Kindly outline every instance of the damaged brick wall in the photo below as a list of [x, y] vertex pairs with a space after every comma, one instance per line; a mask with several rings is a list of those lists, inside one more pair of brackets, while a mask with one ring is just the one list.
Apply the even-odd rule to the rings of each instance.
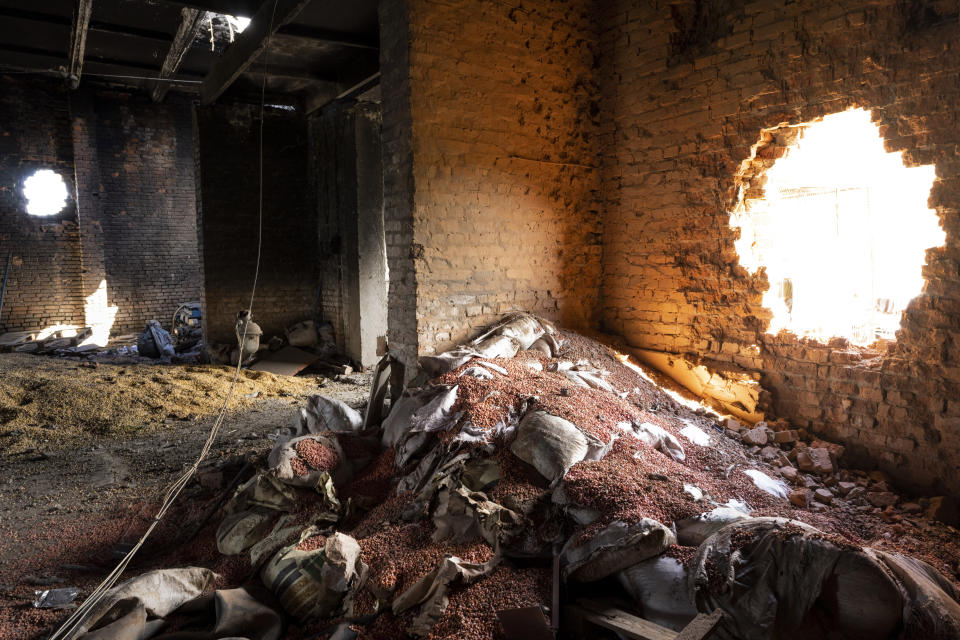
[[[226, 103], [196, 110], [198, 146], [197, 162], [201, 196], [200, 218], [205, 281], [205, 324], [209, 341], [235, 343], [235, 314], [249, 304], [257, 256], [257, 234], [259, 211], [259, 129], [260, 105]], [[317, 217], [309, 186], [307, 170], [309, 139], [306, 120], [303, 114], [267, 109], [264, 122], [263, 191], [263, 245], [253, 316], [265, 333], [264, 341], [298, 321], [313, 318], [317, 291]]]
[[[161, 104], [155, 104], [147, 96], [122, 92], [100, 92], [95, 96], [94, 121], [99, 183], [88, 193], [98, 201], [103, 242], [103, 255], [109, 305], [118, 306], [113, 333], [141, 332], [148, 320], [155, 319], [168, 328], [174, 312], [184, 302], [202, 300], [203, 281], [198, 249], [194, 157], [192, 131], [192, 108], [188, 97], [173, 93]], [[75, 129], [82, 125], [75, 120]]]
[[37, 169], [51, 168], [65, 180], [68, 193], [73, 193], [73, 153], [66, 90], [57, 85], [0, 75], [0, 279], [9, 253], [12, 258], [0, 324], [0, 329], [7, 331], [45, 327], [58, 324], [82, 324], [84, 317], [80, 282], [82, 270], [76, 206], [73, 198], [69, 199], [66, 207], [60, 214], [42, 218], [28, 215], [22, 191], [24, 180]]
[[[156, 318], [167, 326], [178, 303], [198, 298], [202, 292], [197, 246], [190, 114], [187, 102], [175, 96], [161, 106], [134, 94], [87, 87], [71, 93], [55, 80], [0, 75], [0, 263], [11, 249], [14, 255], [0, 329], [7, 331], [41, 328], [58, 324], [82, 325], [90, 321], [84, 303], [105, 283], [108, 305], [117, 307], [112, 334], [140, 331], [148, 318]], [[27, 215], [22, 182], [36, 169], [51, 168], [65, 180], [69, 198], [63, 212], [44, 218]]]
[[[391, 355], [407, 365], [407, 370], [412, 372], [418, 353], [418, 333], [416, 249], [414, 245], [414, 199], [411, 94], [409, 0], [380, 3], [379, 11], [381, 50], [383, 190], [385, 238], [389, 272], [388, 309], [388, 342]], [[402, 387], [404, 381], [395, 376], [394, 385]]]
[[[391, 295], [390, 337], [392, 350], [400, 339], [404, 350], [426, 353], [445, 349], [512, 308], [530, 310], [577, 328], [593, 324], [598, 307], [600, 237], [598, 205], [599, 161], [594, 138], [598, 114], [594, 67], [598, 51], [591, 3], [538, 0], [513, 7], [492, 1], [455, 5], [429, 0], [408, 0], [406, 16], [402, 7], [382, 7], [383, 60], [396, 64], [395, 55], [409, 55], [409, 76], [385, 69], [383, 113], [385, 190]], [[394, 304], [408, 304], [415, 292], [416, 310], [399, 321]], [[413, 169], [393, 162], [406, 153], [403, 145], [409, 143]], [[409, 142], [396, 141], [397, 132], [411, 136]], [[409, 130], [402, 127], [409, 107]], [[391, 201], [404, 205], [391, 213]], [[407, 189], [412, 189], [412, 202], [406, 201]]]
[[[618, 1], [602, 3], [603, 186], [604, 192], [603, 318], [606, 329], [624, 335], [633, 347], [686, 355], [713, 368], [755, 373], [769, 392], [769, 411], [829, 439], [844, 442], [854, 463], [879, 466], [907, 485], [938, 490], [960, 491], [960, 383], [960, 347], [957, 326], [960, 309], [960, 244], [957, 211], [960, 206], [960, 160], [957, 123], [960, 88], [960, 53], [955, 45], [960, 32], [955, 3], [919, 3], [906, 0], [786, 3], [774, 1], [706, 3]], [[906, 164], [935, 163], [938, 175], [930, 199], [947, 234], [946, 248], [928, 251], [925, 292], [909, 304], [895, 345], [881, 353], [849, 348], [841, 340], [825, 345], [784, 335], [765, 335], [770, 314], [760, 305], [766, 276], [752, 276], [739, 264], [728, 214], [736, 205], [739, 171], [754, 153], [777, 155], [778, 150], [760, 143], [762, 131], [783, 124], [799, 124], [852, 107], [870, 108], [890, 151], [903, 151]]]

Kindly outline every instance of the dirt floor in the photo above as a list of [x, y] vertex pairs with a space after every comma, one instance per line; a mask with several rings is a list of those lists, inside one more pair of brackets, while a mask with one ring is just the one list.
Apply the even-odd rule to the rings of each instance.
[[[135, 542], [150, 523], [166, 485], [194, 460], [214, 420], [233, 373], [230, 368], [192, 365], [84, 365], [80, 362], [46, 357], [0, 355], [0, 616], [0, 640], [34, 640], [44, 637], [70, 612], [32, 608], [36, 590], [77, 586], [81, 601], [117, 563], [126, 545]], [[695, 406], [683, 407], [615, 362], [596, 344], [570, 335], [563, 357], [605, 363], [615, 387], [633, 390], [628, 406], [593, 389], [548, 389], [549, 380], [570, 387], [555, 374], [541, 374], [536, 388], [524, 389], [526, 360], [548, 361], [537, 354], [494, 361], [517, 381], [490, 395], [491, 383], [460, 378], [460, 369], [445, 375], [459, 380], [468, 417], [479, 427], [494, 422], [503, 398], [536, 397], [543, 407], [602, 435], [617, 411], [642, 412], [644, 418], [673, 433], [685, 424], [700, 423], [714, 438], [711, 447], [697, 447], [684, 441], [688, 456], [683, 466], [625, 440], [601, 461], [581, 464], [568, 474], [567, 488], [580, 502], [629, 520], [631, 512], [661, 514], [665, 522], [700, 511], [698, 507], [656, 489], [669, 478], [690, 478], [723, 502], [731, 491], [755, 504], [758, 515], [780, 515], [804, 521], [851, 544], [906, 553], [928, 562], [955, 584], [960, 584], [960, 556], [956, 530], [906, 507], [909, 498], [884, 509], [844, 497], [799, 508], [761, 493], [738, 469], [760, 467], [777, 478], [776, 467], [761, 462], [758, 453], [712, 428], [715, 417]], [[272, 434], [289, 424], [309, 396], [319, 393], [363, 410], [370, 383], [369, 376], [352, 375], [334, 381], [311, 375], [288, 378], [245, 371], [218, 442], [194, 480], [125, 573], [124, 579], [152, 569], [192, 566], [208, 567], [220, 575], [213, 588], [256, 582], [247, 554], [226, 557], [217, 551], [215, 537], [222, 505], [237, 480], [248, 477], [273, 446]], [[490, 550], [484, 546], [430, 544], [430, 523], [398, 521], [411, 499], [411, 493], [388, 498], [396, 482], [393, 453], [389, 448], [338, 493], [354, 502], [358, 509], [342, 528], [359, 541], [373, 581], [410, 583], [434, 567], [444, 551], [482, 562]], [[471, 633], [456, 631], [458, 637], [491, 637], [494, 614], [489, 606], [480, 607], [486, 618], [476, 618], [477, 602], [516, 606], [549, 601], [549, 569], [502, 566], [494, 576], [452, 596], [448, 621], [470, 622]], [[504, 449], [497, 455], [505, 476], [490, 498], [509, 506], [527, 494], [545, 496], [545, 483]], [[402, 620], [382, 614], [364, 635], [373, 638], [403, 637], [410, 613]], [[886, 482], [860, 471], [840, 469], [837, 478], [877, 492]], [[284, 637], [316, 639], [319, 629], [291, 624]], [[628, 487], [633, 482], [643, 490], [608, 492], [608, 486]], [[364, 595], [357, 602], [364, 614], [373, 600]], [[634, 463], [640, 453], [656, 470]], [[671, 553], [688, 554], [693, 548], [674, 546]]]
[[[42, 637], [66, 612], [36, 610], [31, 605], [36, 590], [75, 586], [87, 594], [114, 566], [116, 545], [134, 542], [151, 518], [165, 486], [194, 461], [214, 421], [233, 376], [233, 368], [195, 365], [84, 365], [78, 361], [19, 354], [0, 354], [0, 553], [0, 640]], [[218, 442], [183, 498], [130, 568], [130, 576], [155, 566], [169, 565], [170, 554], [179, 554], [178, 560], [204, 563], [218, 555], [215, 549], [177, 549], [189, 541], [210, 507], [214, 506], [247, 459], [272, 448], [271, 434], [290, 423], [307, 397], [319, 393], [339, 399], [360, 410], [366, 403], [370, 377], [358, 374], [336, 381], [313, 375], [288, 377], [244, 370], [238, 384]], [[229, 576], [229, 567], [214, 567]]]

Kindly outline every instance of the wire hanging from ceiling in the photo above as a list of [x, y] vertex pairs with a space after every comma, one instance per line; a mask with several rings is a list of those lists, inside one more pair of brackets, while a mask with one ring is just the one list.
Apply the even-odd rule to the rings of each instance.
[[[117, 565], [87, 598], [55, 632], [47, 640], [67, 640], [72, 638], [106, 594], [116, 583], [134, 557], [175, 502], [179, 495], [193, 477], [215, 442], [231, 402], [242, 366], [242, 345], [241, 351], [227, 395], [207, 438], [195, 462], [182, 473], [165, 491], [161, 505], [150, 524], [137, 542]], [[278, 0], [274, 0], [268, 33], [263, 56], [264, 71], [261, 89], [261, 101], [258, 144], [259, 183], [258, 198], [258, 239], [254, 275], [247, 312], [251, 316], [259, 277], [262, 252], [263, 224], [263, 149], [266, 79], [266, 72], [270, 43]], [[248, 323], [244, 323], [243, 333], [240, 337], [240, 345], [244, 344]]]

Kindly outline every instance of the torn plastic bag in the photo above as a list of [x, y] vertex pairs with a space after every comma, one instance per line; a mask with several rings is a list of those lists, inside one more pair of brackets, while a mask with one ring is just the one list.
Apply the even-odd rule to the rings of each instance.
[[143, 332], [139, 336], [137, 340], [137, 348], [139, 355], [150, 358], [160, 358], [165, 356], [172, 357], [175, 353], [175, 349], [172, 338], [168, 332], [164, 330], [158, 321], [154, 320], [149, 320]]
[[517, 435], [510, 448], [511, 452], [519, 458], [535, 467], [552, 485], [557, 483], [573, 465], [588, 457], [592, 450], [603, 450], [604, 444], [594, 437], [583, 432], [571, 422], [543, 411], [530, 411], [523, 417], [517, 428]]
[[385, 447], [394, 447], [405, 438], [409, 432], [411, 419], [414, 413], [426, 403], [426, 396], [419, 394], [414, 396], [404, 395], [392, 406], [390, 412], [383, 422], [382, 426], [383, 430], [382, 442]]
[[[177, 631], [155, 635], [166, 623], [163, 619], [148, 620], [143, 604], [139, 599], [127, 599], [118, 603], [101, 620], [108, 619], [109, 623], [83, 636], [82, 640], [142, 640], [149, 637], [155, 640], [212, 640], [232, 638], [241, 638], [245, 640], [279, 640], [282, 630], [283, 622], [279, 614], [264, 602], [272, 602], [271, 595], [260, 587], [245, 587], [236, 589], [222, 590], [190, 600], [175, 610], [174, 614], [189, 631]], [[209, 630], [198, 630], [204, 626]]]
[[461, 366], [479, 355], [474, 349], [465, 346], [461, 346], [438, 355], [425, 356], [421, 356], [418, 361], [420, 368], [428, 378], [433, 378], [448, 372]]
[[79, 589], [75, 587], [67, 587], [63, 588], [39, 590], [34, 592], [35, 598], [32, 607], [42, 609], [55, 609], [74, 608], [74, 601], [79, 594]]
[[580, 525], [587, 525], [592, 523], [599, 519], [602, 514], [598, 511], [570, 503], [569, 499], [566, 494], [564, 482], [556, 486], [551, 496], [551, 501], [555, 504], [562, 506], [567, 515], [573, 519], [573, 521]]
[[487, 338], [474, 345], [473, 348], [478, 356], [491, 359], [502, 358], [513, 358], [521, 348], [521, 343], [515, 338], [505, 335], [495, 335]]
[[687, 570], [682, 563], [675, 558], [662, 555], [637, 564], [618, 573], [617, 577], [621, 585], [642, 608], [644, 618], [656, 624], [678, 631], [682, 629], [699, 613], [689, 596]]
[[678, 544], [686, 546], [699, 546], [702, 542], [727, 525], [749, 518], [748, 513], [729, 507], [722, 506], [698, 515], [675, 522]]
[[494, 378], [494, 374], [488, 369], [482, 366], [471, 366], [458, 373], [458, 377], [468, 376], [483, 380], [491, 380]]
[[619, 426], [625, 431], [633, 435], [651, 447], [660, 451], [677, 461], [685, 461], [685, 454], [681, 443], [671, 434], [661, 427], [648, 422], [638, 424], [620, 423]]
[[362, 427], [365, 430], [378, 426], [383, 422], [383, 411], [386, 397], [390, 389], [390, 379], [392, 372], [392, 361], [389, 354], [382, 357], [376, 366], [373, 375]]
[[300, 409], [294, 421], [294, 435], [316, 434], [324, 431], [345, 432], [355, 432], [361, 430], [363, 423], [363, 418], [358, 412], [339, 400], [317, 395], [309, 398], [305, 406]]
[[345, 457], [339, 443], [335, 437], [329, 437], [324, 434], [310, 434], [291, 439], [278, 441], [268, 455], [267, 464], [271, 474], [289, 485], [314, 488], [320, 482], [325, 474], [332, 475]]
[[894, 574], [906, 596], [902, 615], [904, 631], [901, 637], [905, 639], [927, 640], [932, 639], [960, 638], [960, 594], [956, 588], [930, 565], [920, 560], [900, 554], [868, 549], [867, 553], [885, 566]]
[[299, 542], [279, 550], [261, 570], [261, 578], [265, 585], [273, 591], [287, 613], [301, 621], [307, 621], [342, 613], [352, 616], [352, 594], [361, 586], [367, 575], [368, 567], [361, 560], [360, 547], [352, 537], [338, 532], [327, 537], [323, 548], [311, 551], [303, 551], [296, 549], [300, 542], [318, 534], [318, 530], [312, 527], [303, 532]]
[[787, 498], [790, 490], [783, 481], [772, 478], [761, 471], [753, 469], [748, 469], [743, 471], [753, 482], [756, 487], [769, 494], [783, 499]]
[[525, 313], [515, 313], [507, 316], [496, 330], [496, 334], [512, 338], [517, 341], [521, 349], [528, 349], [539, 339], [553, 329], [545, 322], [533, 315]]
[[254, 507], [247, 510], [226, 515], [219, 526], [216, 534], [217, 548], [220, 553], [228, 556], [240, 554], [264, 538], [271, 529], [274, 523], [281, 515], [278, 511], [261, 507]]
[[598, 372], [577, 370], [575, 369], [562, 370], [563, 375], [576, 384], [581, 387], [607, 391], [612, 393], [616, 393], [614, 387], [601, 377]]
[[138, 598], [126, 598], [115, 603], [112, 608], [103, 614], [91, 631], [79, 637], [79, 640], [141, 640], [155, 637], [155, 634], [165, 626], [166, 622], [162, 619], [147, 620], [147, 615], [143, 602]]
[[315, 324], [312, 320], [305, 320], [297, 323], [286, 329], [285, 332], [288, 344], [295, 347], [314, 348], [318, 343], [318, 336]]
[[270, 532], [249, 548], [249, 553], [252, 571], [256, 571], [280, 549], [289, 545], [295, 541], [299, 541], [299, 537], [303, 530], [303, 524], [298, 516], [291, 514], [282, 516], [274, 525]]
[[561, 562], [564, 566], [564, 574], [569, 579], [582, 582], [589, 582], [599, 580], [623, 570], [647, 559], [661, 554], [666, 548], [676, 542], [673, 532], [661, 523], [650, 518], [643, 518], [636, 523], [628, 524], [618, 520], [611, 523], [581, 544], [576, 535], [570, 539], [561, 552]]
[[798, 521], [767, 517], [746, 519], [726, 526], [702, 543], [690, 568], [690, 590], [699, 610], [703, 611], [721, 607], [726, 615], [716, 637], [756, 640], [826, 637], [843, 629], [844, 637], [887, 637], [899, 623], [902, 608], [899, 604], [899, 590], [889, 576], [860, 549], [832, 542], [816, 529]]
[[555, 336], [550, 333], [546, 333], [530, 345], [526, 350], [539, 352], [550, 358], [555, 357], [559, 351], [559, 344]]
[[425, 636], [429, 634], [446, 609], [449, 603], [448, 593], [451, 587], [460, 584], [469, 584], [492, 572], [500, 561], [500, 557], [496, 555], [490, 560], [482, 564], [468, 563], [455, 556], [446, 556], [437, 567], [397, 597], [392, 604], [393, 614], [398, 615], [417, 605], [422, 605], [421, 611], [413, 620], [408, 632], [417, 636]]
[[451, 428], [457, 421], [461, 414], [452, 414], [452, 408], [456, 402], [459, 386], [455, 385], [451, 387], [435, 387], [434, 394], [429, 401], [412, 414], [410, 420], [410, 432], [430, 432], [445, 431]]
[[527, 349], [548, 332], [554, 331], [549, 324], [530, 314], [522, 313], [515, 313], [507, 316], [490, 327], [470, 342], [438, 355], [420, 357], [419, 362], [420, 368], [431, 378], [452, 370], [468, 362], [474, 357], [497, 358], [513, 358], [520, 349]]
[[[163, 618], [184, 603], [200, 595], [218, 575], [208, 569], [197, 567], [155, 570], [130, 579], [108, 591], [90, 611], [85, 620], [77, 627], [73, 637], [80, 637], [88, 630], [97, 626], [100, 619], [122, 600], [134, 599], [139, 601], [144, 609], [145, 615], [156, 618]], [[127, 604], [126, 609], [135, 608]]]
[[433, 512], [433, 520], [435, 528], [432, 538], [434, 542], [449, 540], [455, 543], [469, 542], [482, 537], [491, 547], [498, 548], [499, 543], [508, 541], [519, 529], [523, 521], [522, 516], [488, 499], [485, 493], [471, 491], [448, 476], [440, 484], [437, 500], [437, 505]]
[[227, 513], [235, 513], [255, 507], [262, 507], [276, 511], [291, 512], [296, 508], [297, 501], [294, 491], [277, 478], [268, 473], [259, 473], [238, 488], [234, 495], [224, 508]]
[[704, 447], [711, 445], [710, 435], [698, 426], [685, 420], [687, 424], [680, 432], [680, 434], [692, 443]]

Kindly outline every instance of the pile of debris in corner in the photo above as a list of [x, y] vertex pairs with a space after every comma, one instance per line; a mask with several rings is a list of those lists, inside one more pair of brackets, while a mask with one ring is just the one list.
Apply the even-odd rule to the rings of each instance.
[[205, 627], [255, 640], [279, 638], [282, 618], [293, 638], [494, 638], [604, 637], [604, 633], [642, 628], [666, 638], [685, 628], [684, 637], [752, 638], [960, 638], [960, 608], [956, 568], [942, 565], [944, 549], [926, 549], [923, 560], [900, 552], [895, 539], [868, 534], [871, 522], [908, 529], [947, 527], [920, 523], [912, 508], [895, 513], [878, 480], [836, 469], [837, 448], [789, 442], [803, 437], [786, 426], [741, 428], [731, 420], [725, 430], [711, 417], [678, 404], [637, 369], [600, 344], [526, 314], [514, 314], [458, 349], [421, 359], [421, 373], [385, 411], [388, 369], [378, 367], [365, 417], [335, 400], [315, 396], [298, 414], [259, 469], [228, 501], [216, 535], [219, 552], [249, 560], [251, 584], [193, 599], [203, 587], [154, 609], [150, 590], [121, 586], [119, 603], [88, 624], [90, 639], [110, 636], [112, 624], [167, 625], [158, 638], [194, 630], [190, 611], [209, 610]]
[[[173, 315], [169, 331], [156, 319], [149, 320], [140, 334], [128, 334], [108, 337], [94, 337], [95, 332], [91, 327], [59, 326], [41, 330], [10, 332], [0, 335], [0, 352], [6, 351], [84, 360], [94, 367], [98, 364], [209, 364], [236, 365], [241, 358], [244, 366], [257, 371], [291, 376], [306, 370], [331, 377], [352, 375], [354, 371], [352, 361], [338, 350], [332, 325], [328, 322], [306, 320], [298, 322], [265, 341], [261, 327], [244, 311], [238, 312], [236, 326], [237, 344], [206, 343], [203, 335], [201, 302], [188, 302], [179, 306]], [[102, 347], [96, 340], [106, 343]]]

